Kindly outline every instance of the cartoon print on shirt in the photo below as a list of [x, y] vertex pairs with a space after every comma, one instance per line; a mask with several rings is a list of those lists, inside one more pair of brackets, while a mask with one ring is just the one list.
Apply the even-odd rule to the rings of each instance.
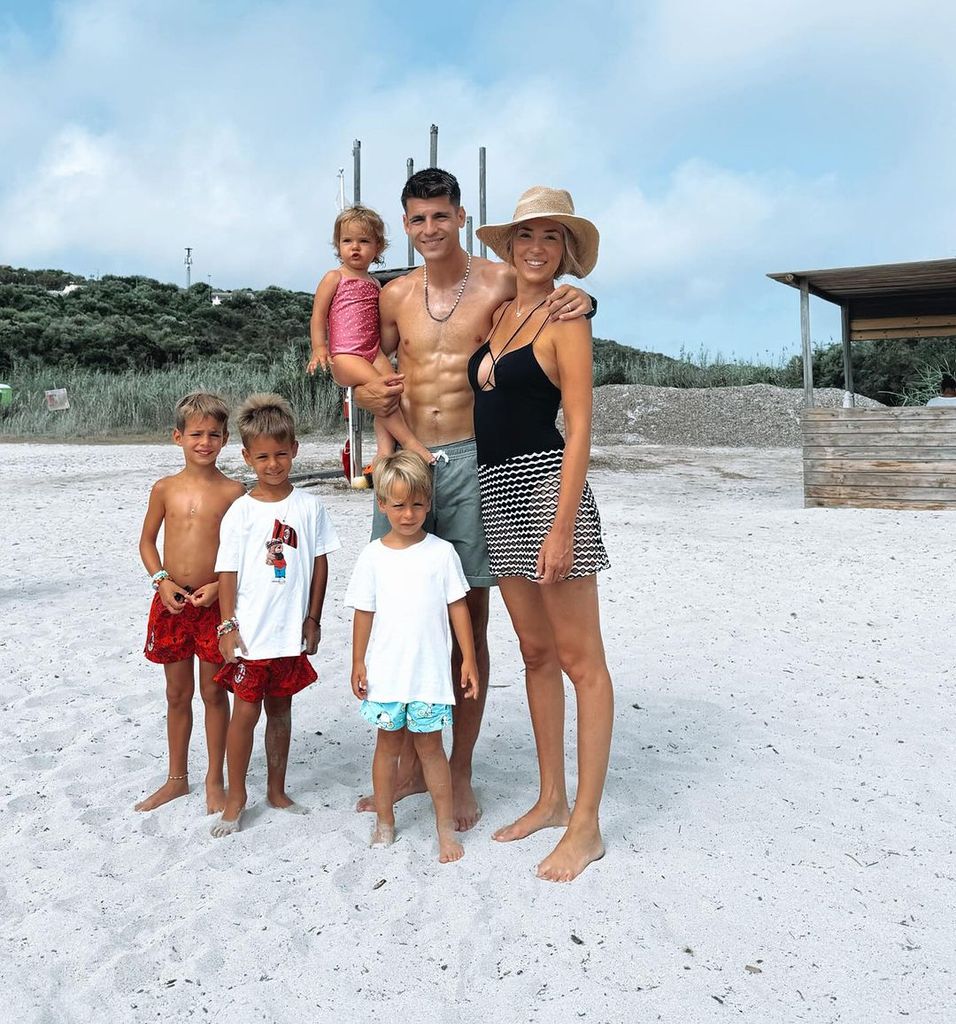
[[274, 581], [280, 583], [285, 583], [287, 562], [284, 556], [283, 541], [272, 539], [266, 542], [267, 553], [266, 560], [266, 565], [272, 565], [274, 569]]
[[284, 552], [284, 545], [297, 549], [297, 535], [294, 528], [275, 519], [272, 536], [266, 543], [266, 565], [273, 565], [275, 582], [284, 583], [286, 578], [287, 561]]

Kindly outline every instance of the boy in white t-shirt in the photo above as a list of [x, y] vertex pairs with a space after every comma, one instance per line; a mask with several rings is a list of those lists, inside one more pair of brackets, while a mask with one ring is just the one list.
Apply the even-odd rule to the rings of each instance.
[[473, 637], [465, 596], [469, 588], [454, 546], [423, 530], [432, 497], [432, 473], [420, 455], [404, 450], [376, 461], [374, 485], [380, 509], [387, 516], [391, 529], [382, 539], [372, 541], [359, 555], [344, 602], [354, 609], [352, 690], [362, 701], [361, 714], [378, 729], [372, 772], [376, 817], [370, 845], [387, 846], [395, 840], [394, 797], [397, 766], [406, 731], [412, 736], [435, 811], [441, 863], [459, 860], [464, 852], [456, 836], [449, 765], [442, 743], [442, 727], [451, 724], [455, 694], [451, 676], [451, 628], [462, 652], [461, 687], [464, 698], [477, 698], [478, 680]]
[[318, 678], [306, 655], [316, 653], [320, 639], [320, 623], [328, 576], [327, 553], [340, 546], [326, 510], [317, 496], [293, 488], [288, 478], [298, 448], [292, 409], [279, 395], [253, 395], [237, 410], [236, 421], [243, 443], [242, 457], [257, 475], [256, 486], [232, 505], [222, 520], [216, 570], [219, 574], [219, 601], [224, 620], [218, 628], [220, 652], [226, 664], [215, 677], [218, 684], [234, 692], [236, 698], [227, 736], [228, 790], [222, 817], [210, 831], [218, 838], [238, 831], [247, 796], [245, 783], [255, 730], [264, 703], [266, 715], [267, 800], [275, 808], [305, 813], [284, 791], [290, 741], [292, 696]]

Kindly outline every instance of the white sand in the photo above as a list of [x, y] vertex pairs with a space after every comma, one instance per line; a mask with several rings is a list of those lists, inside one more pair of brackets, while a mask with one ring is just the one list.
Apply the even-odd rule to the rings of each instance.
[[[295, 700], [290, 791], [314, 812], [294, 817], [266, 806], [260, 732], [250, 778], [251, 804], [240, 835], [213, 841], [200, 787], [205, 763], [198, 696], [190, 795], [147, 816], [131, 808], [165, 777], [163, 672], [140, 655], [150, 592], [135, 547], [150, 482], [180, 465], [174, 446], [0, 446], [0, 669], [2, 794], [0, 798], [0, 988], [6, 1020], [26, 1022], [385, 1020], [462, 1021], [874, 1022], [954, 1020], [954, 792], [951, 646], [954, 585], [948, 573], [956, 520], [942, 513], [803, 510], [797, 451], [598, 449], [591, 480], [604, 516], [613, 566], [602, 579], [605, 635], [618, 696], [616, 736], [603, 814], [608, 856], [568, 887], [539, 882], [531, 870], [557, 837], [546, 833], [507, 847], [491, 842], [492, 830], [522, 812], [535, 793], [534, 758], [515, 645], [499, 598], [492, 606], [493, 689], [477, 758], [477, 783], [485, 812], [458, 865], [438, 865], [430, 809], [424, 796], [400, 806], [400, 840], [388, 850], [367, 849], [370, 819], [351, 808], [367, 785], [372, 740], [347, 686], [349, 618], [340, 604], [349, 568], [366, 535], [371, 496], [321, 487], [345, 547], [334, 557], [318, 683]], [[237, 466], [235, 446], [222, 465]]]

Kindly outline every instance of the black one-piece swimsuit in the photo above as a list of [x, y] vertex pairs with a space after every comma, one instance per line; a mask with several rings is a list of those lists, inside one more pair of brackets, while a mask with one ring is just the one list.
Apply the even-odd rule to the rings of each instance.
[[[537, 556], [556, 516], [565, 441], [555, 424], [562, 395], [541, 368], [533, 348], [543, 323], [531, 342], [509, 351], [506, 347], [494, 362], [486, 380], [482, 363], [490, 349], [490, 337], [473, 353], [468, 366], [469, 381], [475, 396], [474, 416], [482, 516], [492, 575], [537, 578]], [[602, 541], [600, 516], [590, 486], [585, 483], [574, 527], [574, 558], [568, 579], [588, 576], [608, 567], [609, 561]]]

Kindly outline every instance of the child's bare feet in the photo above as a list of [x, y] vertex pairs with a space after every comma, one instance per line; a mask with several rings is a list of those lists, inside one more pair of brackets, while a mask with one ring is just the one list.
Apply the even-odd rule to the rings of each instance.
[[224, 813], [217, 823], [214, 824], [210, 830], [211, 835], [216, 838], [221, 838], [235, 833], [239, 831], [241, 827], [241, 819], [244, 808], [240, 808], [235, 818], [227, 819]]
[[570, 812], [566, 803], [556, 806], [543, 804], [539, 801], [527, 812], [512, 823], [497, 830], [493, 833], [493, 839], [499, 842], [509, 842], [524, 839], [539, 830], [546, 828], [567, 826], [570, 816]]
[[377, 820], [371, 834], [369, 843], [370, 847], [386, 847], [392, 845], [395, 840], [395, 828], [394, 823], [389, 823]]
[[134, 810], [141, 812], [151, 811], [173, 800], [188, 794], [189, 790], [188, 777], [184, 776], [174, 777], [170, 776], [162, 786], [149, 796], [135, 805]]
[[449, 822], [438, 828], [439, 851], [439, 863], [449, 863], [462, 859], [465, 850], [458, 840], [456, 834], [456, 826], [454, 822]]
[[205, 783], [207, 813], [209, 815], [222, 812], [225, 806], [226, 798], [226, 790], [223, 782], [210, 780], [207, 775]]
[[540, 878], [557, 882], [567, 882], [573, 880], [591, 863], [602, 858], [606, 852], [599, 829], [595, 826], [575, 827], [568, 828], [564, 835], [550, 855], [538, 865], [537, 874]]

